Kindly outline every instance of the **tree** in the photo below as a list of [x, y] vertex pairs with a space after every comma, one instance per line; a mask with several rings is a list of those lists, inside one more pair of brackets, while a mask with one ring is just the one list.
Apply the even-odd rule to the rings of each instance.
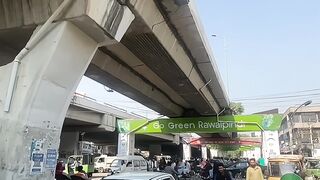
[[239, 103], [231, 102], [230, 104], [230, 108], [232, 115], [240, 115], [244, 112], [244, 108], [242, 104], [243, 103]]

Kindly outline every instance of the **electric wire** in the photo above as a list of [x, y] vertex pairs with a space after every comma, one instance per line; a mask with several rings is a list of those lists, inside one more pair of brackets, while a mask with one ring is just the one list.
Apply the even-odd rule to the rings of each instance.
[[255, 101], [259, 100], [280, 99], [285, 99], [297, 97], [304, 97], [309, 96], [307, 97], [315, 96], [319, 96], [320, 94], [320, 93], [312, 93], [314, 94], [310, 94], [294, 95], [282, 96], [266, 97], [250, 98], [237, 99], [233, 99], [233, 101]]
[[278, 96], [285, 95], [294, 94], [298, 94], [307, 92], [320, 91], [320, 88], [315, 88], [313, 89], [309, 89], [305, 90], [295, 91], [285, 92], [272, 94], [268, 94], [256, 96], [251, 96], [236, 98], [232, 98], [235, 99], [241, 99], [260, 98], [267, 97]]

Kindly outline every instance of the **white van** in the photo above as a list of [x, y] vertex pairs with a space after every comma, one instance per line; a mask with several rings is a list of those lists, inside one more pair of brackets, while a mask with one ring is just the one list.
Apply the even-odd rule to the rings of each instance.
[[117, 156], [113, 161], [111, 164], [110, 168], [111, 168], [113, 174], [116, 173], [126, 172], [139, 171], [147, 171], [148, 167], [147, 166], [147, 162], [143, 157], [139, 156]]
[[164, 158], [166, 162], [166, 163], [171, 162], [171, 156], [167, 155], [155, 155], [156, 160], [157, 160], [159, 163], [161, 159]]
[[107, 172], [111, 172], [110, 166], [113, 161], [116, 157], [117, 156], [112, 156], [102, 155], [100, 156], [95, 158], [94, 161], [94, 167], [95, 171], [99, 172], [100, 173]]

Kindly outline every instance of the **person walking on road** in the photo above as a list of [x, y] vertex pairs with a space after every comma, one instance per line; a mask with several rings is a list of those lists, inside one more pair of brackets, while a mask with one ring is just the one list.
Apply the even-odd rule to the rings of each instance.
[[261, 169], [257, 164], [256, 160], [253, 158], [249, 160], [250, 164], [250, 165], [247, 170], [246, 176], [246, 180], [264, 180], [264, 177]]
[[[79, 171], [75, 174], [71, 176], [71, 179], [77, 179], [81, 178], [83, 180], [90, 180], [87, 175], [85, 171], [83, 170], [83, 166], [78, 166], [77, 170]], [[77, 177], [79, 178], [76, 178]]]
[[65, 165], [64, 167], [63, 161], [58, 161], [56, 166], [55, 179], [58, 180], [70, 180], [70, 179], [67, 174], [63, 172], [65, 169]]
[[218, 167], [218, 172], [214, 174], [213, 179], [214, 180], [232, 180], [232, 176], [230, 172], [226, 170], [225, 169], [224, 165], [221, 163], [217, 165]]
[[203, 162], [203, 167], [202, 165], [200, 176], [201, 174], [202, 179], [210, 179], [210, 173], [209, 173], [212, 168], [211, 164], [207, 161], [205, 159]]
[[160, 159], [159, 166], [160, 171], [163, 171], [166, 166], [167, 163], [166, 162], [165, 158], [163, 157]]
[[172, 166], [173, 163], [168, 162], [166, 167], [164, 168], [164, 172], [170, 174], [176, 179], [178, 179], [177, 174], [178, 176], [178, 172], [175, 170], [174, 169]]

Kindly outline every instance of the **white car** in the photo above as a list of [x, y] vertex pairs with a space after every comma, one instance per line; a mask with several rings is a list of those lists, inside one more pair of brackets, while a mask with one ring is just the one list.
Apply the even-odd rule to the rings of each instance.
[[102, 155], [100, 156], [95, 158], [94, 162], [94, 166], [95, 170], [96, 171], [100, 173], [107, 172], [111, 171], [110, 167], [112, 162], [113, 162], [114, 159], [116, 159], [116, 156], [112, 156]]
[[147, 163], [147, 162], [143, 157], [139, 156], [117, 156], [112, 162], [110, 166], [111, 172], [112, 174], [126, 172], [140, 171], [144, 171], [146, 172], [148, 168]]
[[102, 178], [102, 180], [175, 180], [173, 176], [169, 174], [165, 173], [157, 172], [127, 172], [123, 173], [117, 174]]

